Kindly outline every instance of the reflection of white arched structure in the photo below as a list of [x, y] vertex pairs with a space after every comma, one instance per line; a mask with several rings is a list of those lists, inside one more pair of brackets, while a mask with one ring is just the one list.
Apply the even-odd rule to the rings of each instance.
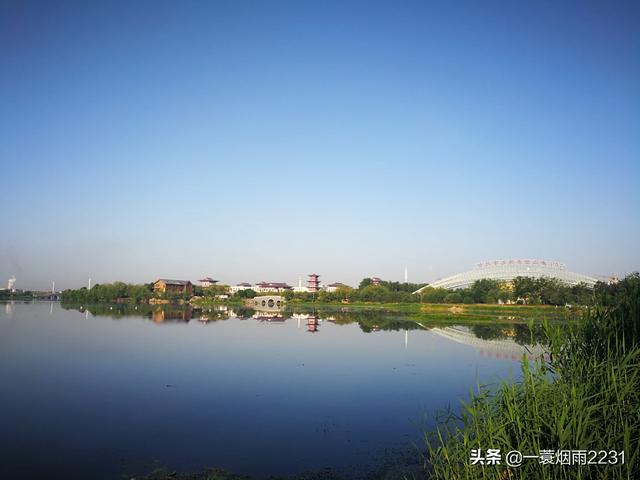
[[477, 280], [486, 279], [505, 281], [510, 281], [517, 277], [546, 278], [555, 279], [570, 286], [574, 286], [582, 283], [592, 288], [598, 280], [595, 278], [571, 272], [567, 270], [565, 265], [560, 263], [541, 260], [499, 260], [477, 264], [473, 270], [457, 274], [434, 282], [413, 293], [420, 293], [425, 287], [442, 288], [452, 290], [468, 288]]
[[530, 359], [538, 359], [544, 356], [546, 359], [547, 353], [543, 347], [539, 344], [528, 346], [521, 345], [511, 339], [482, 339], [476, 336], [469, 328], [461, 326], [453, 326], [455, 327], [434, 328], [429, 331], [456, 342], [470, 346], [478, 350], [480, 354], [496, 358], [508, 359], [517, 361], [522, 359], [523, 354]]

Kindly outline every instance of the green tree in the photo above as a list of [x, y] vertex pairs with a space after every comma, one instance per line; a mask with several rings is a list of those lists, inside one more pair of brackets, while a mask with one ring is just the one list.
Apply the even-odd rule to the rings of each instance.
[[444, 303], [444, 298], [449, 292], [448, 290], [440, 288], [427, 287], [423, 289], [420, 295], [423, 302], [428, 303], [434, 303], [438, 304], [440, 303]]
[[449, 293], [445, 296], [444, 301], [444, 303], [452, 304], [456, 304], [461, 303], [463, 299], [461, 294], [458, 292], [454, 291], [454, 292]]
[[[254, 298], [258, 295], [257, 294], [254, 290], [250, 289], [243, 289], [245, 290], [240, 290], [234, 295], [239, 298], [244, 298], [249, 299]], [[285, 294], [287, 293], [289, 292], [285, 292]], [[286, 299], [286, 294], [285, 297]]]
[[388, 301], [390, 292], [384, 287], [379, 285], [368, 285], [363, 288], [359, 289], [357, 296], [357, 300], [368, 302], [384, 302]]

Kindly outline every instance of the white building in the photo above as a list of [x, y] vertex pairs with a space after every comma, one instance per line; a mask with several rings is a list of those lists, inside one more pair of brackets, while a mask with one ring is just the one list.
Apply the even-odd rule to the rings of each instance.
[[229, 293], [231, 294], [235, 294], [240, 291], [243, 290], [253, 289], [252, 285], [248, 283], [244, 282], [236, 285], [232, 286], [229, 287]]
[[293, 288], [293, 292], [298, 293], [306, 293], [310, 292], [309, 288], [305, 286], [302, 286], [302, 280], [300, 276], [299, 279], [298, 286], [294, 287]]
[[344, 284], [339, 282], [335, 282], [326, 286], [326, 291], [329, 292], [336, 292], [339, 288], [347, 286]]
[[258, 283], [253, 286], [253, 290], [259, 293], [269, 293], [282, 292], [293, 289], [292, 287], [285, 283], [277, 282], [263, 282]]

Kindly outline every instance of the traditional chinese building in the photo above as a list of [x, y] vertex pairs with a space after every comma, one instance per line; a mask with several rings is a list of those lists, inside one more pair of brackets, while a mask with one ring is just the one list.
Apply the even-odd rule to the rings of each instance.
[[251, 284], [246, 282], [243, 282], [236, 285], [232, 286], [229, 287], [229, 292], [230, 294], [234, 294], [242, 290], [249, 290], [253, 289]]
[[344, 284], [339, 282], [335, 282], [335, 283], [328, 284], [326, 287], [326, 291], [329, 292], [336, 292], [339, 288], [347, 286]]
[[282, 292], [287, 290], [291, 290], [292, 287], [285, 283], [277, 282], [265, 282], [263, 281], [253, 286], [253, 290], [260, 293], [278, 292]]
[[319, 279], [320, 275], [314, 273], [308, 275], [309, 278], [307, 287], [309, 292], [318, 292], [320, 289], [320, 283]]
[[163, 279], [159, 279], [154, 282], [154, 292], [163, 293], [187, 293], [191, 296], [193, 293], [193, 286], [191, 282], [182, 280]]
[[200, 283], [202, 287], [209, 287], [214, 285], [219, 282], [217, 281], [219, 280], [215, 280], [210, 277], [206, 277], [204, 278], [199, 280]]

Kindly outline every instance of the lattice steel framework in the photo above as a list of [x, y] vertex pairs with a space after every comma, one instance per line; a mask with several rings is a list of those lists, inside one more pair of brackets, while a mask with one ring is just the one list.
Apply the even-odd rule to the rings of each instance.
[[497, 260], [478, 263], [473, 270], [461, 273], [436, 281], [429, 285], [418, 290], [413, 293], [418, 293], [427, 287], [440, 288], [455, 290], [470, 287], [476, 280], [487, 279], [510, 281], [517, 277], [548, 278], [556, 279], [570, 286], [574, 286], [582, 283], [592, 288], [598, 280], [592, 277], [568, 271], [565, 265], [559, 262], [539, 260]]

